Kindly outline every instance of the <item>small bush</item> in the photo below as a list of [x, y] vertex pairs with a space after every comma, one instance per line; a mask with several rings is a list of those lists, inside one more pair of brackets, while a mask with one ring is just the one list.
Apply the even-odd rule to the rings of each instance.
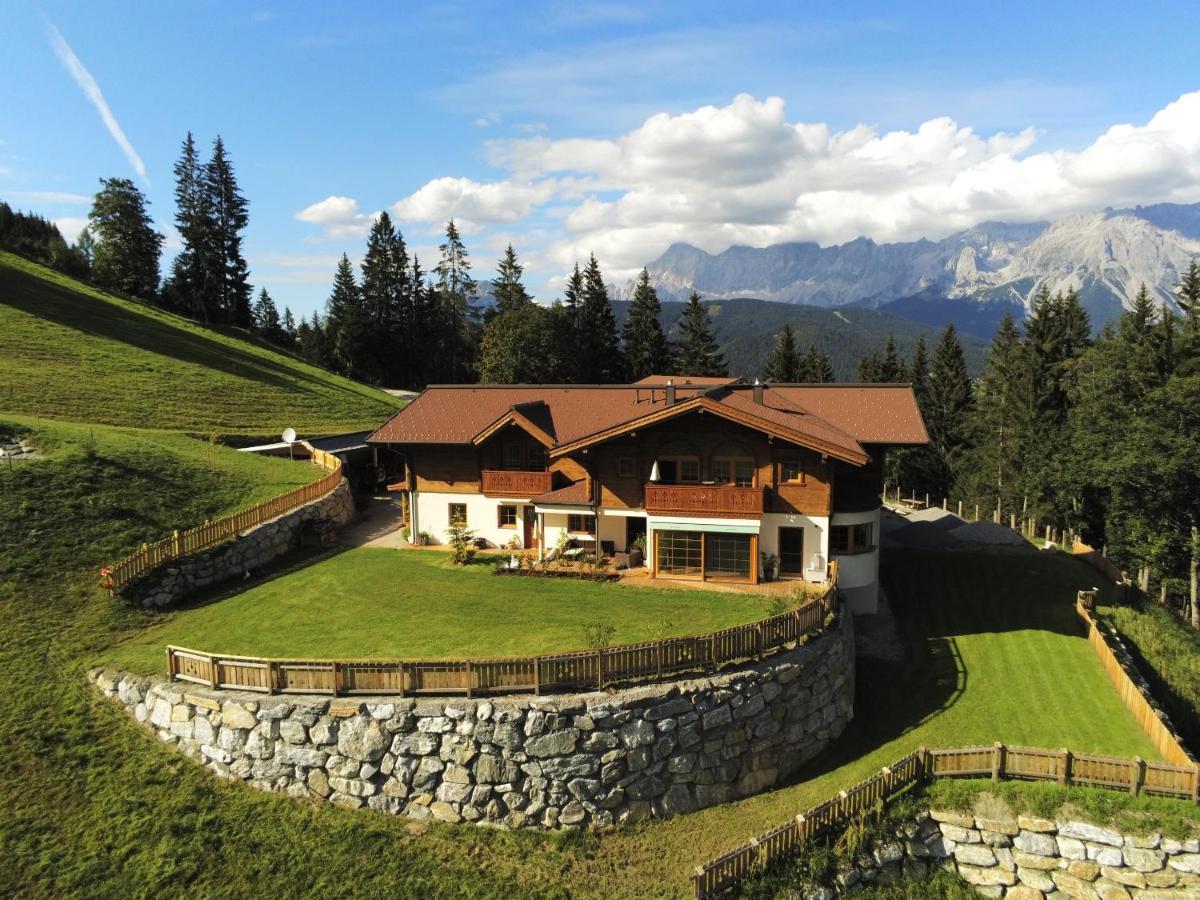
[[584, 642], [587, 647], [594, 650], [603, 650], [611, 646], [616, 633], [616, 627], [610, 623], [602, 622], [596, 622], [583, 625]]
[[463, 523], [455, 520], [446, 531], [451, 549], [451, 559], [456, 564], [463, 565], [471, 561], [476, 554], [478, 549], [475, 542], [475, 532]]

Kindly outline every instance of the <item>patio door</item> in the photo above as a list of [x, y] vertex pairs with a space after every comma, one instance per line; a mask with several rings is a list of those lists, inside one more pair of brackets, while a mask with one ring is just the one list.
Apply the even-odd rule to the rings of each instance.
[[779, 527], [778, 543], [780, 562], [780, 573], [790, 575], [802, 575], [804, 570], [803, 539], [804, 529], [797, 527]]
[[536, 530], [536, 513], [534, 505], [525, 505], [523, 511], [523, 541], [522, 546], [526, 549], [536, 549], [537, 545]]

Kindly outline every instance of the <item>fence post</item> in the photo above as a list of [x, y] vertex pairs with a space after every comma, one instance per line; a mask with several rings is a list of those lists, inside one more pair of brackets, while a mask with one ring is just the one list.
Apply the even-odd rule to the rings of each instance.
[[1140, 791], [1145, 779], [1146, 763], [1140, 756], [1136, 756], [1132, 761], [1130, 787], [1130, 794], [1135, 797], [1139, 795]]
[[657, 677], [661, 679], [663, 670], [662, 661], [663, 639], [659, 639], [656, 645], [656, 663]]
[[963, 517], [963, 501], [960, 499], [957, 506], [957, 514], [960, 519]]
[[928, 756], [926, 748], [923, 745], [917, 748], [917, 755], [919, 776], [920, 780], [924, 780], [928, 774]]
[[755, 624], [756, 656], [756, 660], [762, 661], [764, 649], [764, 643], [763, 626], [761, 620]]
[[596, 667], [597, 679], [597, 690], [603, 690], [603, 648], [597, 651]]
[[996, 742], [993, 748], [992, 771], [992, 781], [999, 781], [1004, 770], [1005, 760], [1005, 749], [1004, 744], [1000, 742]]
[[1200, 804], [1200, 763], [1196, 763], [1193, 767], [1192, 794], [1192, 804]]
[[473, 673], [472, 662], [469, 658], [466, 662], [466, 668], [465, 672], [466, 678], [466, 697], [471, 700], [472, 696], [472, 679]]
[[175, 529], [172, 534], [172, 552], [173, 556], [178, 557], [181, 555], [180, 537], [179, 529]]
[[980, 517], [980, 505], [977, 503], [975, 506], [975, 510], [974, 521], [979, 521]]
[[333, 661], [331, 665], [331, 694], [336, 697], [338, 695], [339, 681], [340, 681], [339, 674], [339, 665], [337, 661]]
[[534, 692], [535, 696], [540, 696], [540, 657], [535, 656], [533, 659], [534, 687]]
[[1071, 754], [1070, 750], [1066, 748], [1061, 748], [1059, 755], [1058, 778], [1058, 784], [1066, 786], [1070, 780], [1071, 758]]
[[171, 647], [167, 646], [166, 653], [168, 680], [171, 681], [175, 680], [176, 675], [175, 662], [175, 658]]
[[216, 689], [218, 685], [218, 662], [215, 656], [210, 655], [209, 659], [210, 675], [210, 686], [212, 689]]

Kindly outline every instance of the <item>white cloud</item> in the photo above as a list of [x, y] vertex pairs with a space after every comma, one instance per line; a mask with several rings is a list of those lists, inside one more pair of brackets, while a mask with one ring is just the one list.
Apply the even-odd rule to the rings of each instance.
[[1116, 125], [1081, 151], [1050, 150], [1030, 154], [1038, 135], [1034, 129], [985, 136], [947, 117], [931, 119], [913, 129], [882, 133], [864, 124], [837, 133], [824, 123], [790, 122], [782, 99], [740, 96], [724, 107], [707, 106], [679, 115], [658, 114], [616, 139], [515, 139], [488, 142], [489, 161], [509, 171], [505, 186], [518, 179], [531, 190], [553, 184], [550, 200], [570, 207], [562, 221], [566, 232], [544, 250], [560, 269], [594, 250], [618, 281], [658, 255], [673, 241], [688, 241], [715, 252], [734, 244], [762, 245], [793, 240], [836, 243], [864, 235], [880, 241], [938, 237], [992, 218], [1024, 222], [1117, 204], [1200, 200], [1200, 92], [1185, 95], [1156, 114], [1146, 125]]
[[323, 226], [325, 238], [336, 238], [359, 237], [366, 234], [379, 214], [378, 212], [364, 213], [360, 211], [357, 201], [353, 198], [342, 196], [331, 196], [312, 204], [294, 214], [297, 220]]
[[550, 199], [554, 191], [554, 183], [548, 180], [535, 184], [510, 181], [481, 183], [465, 178], [442, 177], [428, 182], [412, 194], [394, 204], [393, 209], [399, 220], [440, 225], [453, 217], [462, 231], [469, 233], [491, 225], [514, 222], [529, 216], [536, 207]]
[[78, 238], [79, 234], [88, 223], [87, 217], [63, 217], [53, 220], [63, 237], [69, 244], [73, 244]]
[[[487, 160], [503, 172], [494, 182], [447, 176], [432, 179], [393, 206], [399, 220], [438, 227], [453, 216], [467, 232], [480, 230], [491, 248], [495, 234], [510, 235], [534, 277], [554, 277], [595, 251], [610, 279], [619, 283], [680, 240], [716, 253], [734, 244], [761, 246], [787, 241], [843, 242], [864, 235], [879, 242], [940, 237], [989, 219], [1021, 222], [1135, 203], [1200, 201], [1200, 92], [1183, 95], [1143, 124], [1114, 125], [1081, 150], [1037, 149], [1038, 132], [1032, 127], [1009, 133], [983, 134], [948, 117], [935, 117], [907, 129], [883, 132], [865, 123], [837, 131], [827, 123], [790, 121], [783, 100], [740, 95], [724, 106], [705, 106], [680, 114], [657, 113], [626, 133], [609, 138], [575, 137], [553, 140], [541, 135], [485, 141]], [[297, 216], [325, 226], [368, 220], [351, 198], [330, 197]]]
[[475, 119], [474, 123], [476, 127], [487, 128], [500, 124], [501, 120], [501, 116], [497, 113], [493, 111]]
[[10, 196], [32, 203], [66, 205], [86, 205], [91, 203], [93, 199], [91, 196], [59, 191], [14, 191], [10, 192]]
[[114, 116], [97, 82], [68, 44], [63, 36], [52, 23], [47, 22], [46, 26], [51, 45], [60, 61], [91, 103], [96, 109], [110, 135], [120, 148], [136, 173], [145, 183], [150, 184], [143, 162]]

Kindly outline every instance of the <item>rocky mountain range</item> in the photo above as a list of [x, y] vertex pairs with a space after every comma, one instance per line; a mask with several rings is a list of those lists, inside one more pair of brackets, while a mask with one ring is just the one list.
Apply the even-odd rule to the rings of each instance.
[[[1097, 327], [1127, 307], [1143, 282], [1162, 303], [1177, 309], [1173, 295], [1181, 273], [1200, 252], [1200, 205], [1162, 204], [1073, 215], [1053, 221], [1022, 224], [987, 222], [941, 239], [881, 244], [864, 237], [827, 248], [811, 242], [779, 244], [762, 248], [735, 246], [715, 255], [687, 244], [675, 244], [647, 267], [662, 300], [684, 300], [693, 289], [707, 300], [747, 297], [824, 307], [869, 306], [933, 325], [948, 321], [985, 335], [1006, 308], [1022, 316], [1043, 284], [1053, 292], [1076, 287]], [[632, 294], [632, 283], [618, 292], [623, 298]]]

